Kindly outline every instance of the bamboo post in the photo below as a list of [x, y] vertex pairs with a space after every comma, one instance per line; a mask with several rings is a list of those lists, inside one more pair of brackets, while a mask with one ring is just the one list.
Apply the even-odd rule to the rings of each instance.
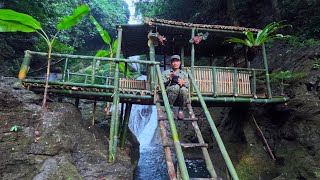
[[263, 59], [266, 73], [265, 76], [266, 74], [266, 79], [267, 91], [267, 95], [270, 100], [272, 97], [270, 84], [270, 80], [268, 66], [266, 52], [265, 45], [263, 42], [262, 47]]
[[93, 85], [95, 81], [95, 75], [96, 63], [96, 59], [93, 59], [92, 64], [92, 68], [91, 81], [92, 86]]
[[217, 95], [217, 73], [216, 68], [217, 67], [213, 66], [213, 72], [212, 70], [213, 76], [213, 91], [215, 98]]
[[63, 74], [62, 78], [63, 76], [62, 81], [65, 82], [66, 80], [66, 76], [68, 65], [68, 58], [66, 58], [65, 61], [63, 73]]
[[256, 98], [257, 98], [257, 93], [256, 95], [257, 88], [256, 85], [257, 87], [256, 82], [257, 84], [256, 80], [257, 82], [256, 77], [256, 70], [254, 69], [252, 69], [253, 83], [253, 97]]
[[29, 69], [29, 65], [31, 60], [31, 56], [29, 52], [27, 51], [26, 50], [24, 57], [20, 70], [18, 76], [19, 79], [21, 80], [25, 79], [27, 73]]
[[212, 130], [214, 136], [218, 144], [220, 150], [228, 168], [229, 172], [230, 172], [233, 179], [235, 180], [239, 180], [239, 178], [234, 167], [226, 149], [219, 133], [217, 127], [216, 127], [204, 100], [197, 85], [196, 84], [191, 72], [189, 70], [188, 73], [191, 80], [191, 82], [194, 88], [195, 89], [202, 107], [203, 108], [207, 119], [209, 123]]
[[[155, 68], [156, 67], [152, 66], [150, 68], [150, 90], [152, 91], [154, 90], [155, 82]], [[153, 44], [153, 43], [154, 42], [150, 43], [149, 52], [150, 60], [151, 62], [155, 62], [155, 48]]]
[[92, 126], [94, 126], [95, 122], [95, 114], [96, 110], [97, 100], [94, 100], [93, 108], [92, 115], [92, 124], [91, 122]]
[[268, 143], [262, 131], [256, 121], [253, 115], [251, 113], [254, 122], [263, 139], [265, 144], [266, 144], [267, 148], [268, 151], [273, 160], [276, 160], [274, 156]]
[[[118, 112], [119, 94], [119, 62], [116, 62], [115, 69], [114, 85], [113, 104], [113, 108], [112, 113], [110, 130], [109, 143], [109, 162], [113, 163], [116, 159], [117, 140], [118, 136], [118, 131], [119, 121], [118, 116], [119, 116]], [[118, 30], [118, 42], [117, 46], [116, 59], [120, 58], [121, 47], [122, 33], [122, 29], [120, 25], [117, 30]]]
[[181, 171], [182, 179], [184, 180], [188, 180], [189, 178], [189, 177], [182, 150], [181, 145], [177, 132], [174, 120], [171, 112], [170, 105], [168, 99], [167, 93], [166, 93], [164, 84], [161, 73], [159, 64], [158, 66], [157, 64], [156, 67], [160, 88], [162, 95], [165, 107], [167, 114], [173, 141], [174, 142], [174, 146], [177, 157], [179, 167]]
[[182, 47], [181, 50], [181, 68], [184, 68], [185, 64], [184, 53], [184, 47]]
[[233, 79], [233, 94], [234, 96], [238, 96], [238, 84], [237, 73], [237, 69], [238, 68], [234, 67], [234, 71], [233, 74], [234, 72], [233, 76], [234, 74]]
[[78, 97], [76, 97], [75, 101], [75, 105], [78, 109], [79, 106], [79, 104], [80, 98]]
[[130, 116], [131, 111], [132, 107], [132, 104], [131, 103], [127, 103], [126, 105], [125, 112], [124, 120], [122, 129], [123, 129], [121, 137], [121, 143], [120, 148], [123, 149], [125, 148], [125, 144], [127, 135], [128, 127]]
[[[193, 76], [194, 74], [194, 68], [195, 54], [195, 46], [194, 41], [191, 46], [191, 70]], [[191, 39], [194, 39], [195, 35], [195, 29], [193, 28], [192, 30]]]

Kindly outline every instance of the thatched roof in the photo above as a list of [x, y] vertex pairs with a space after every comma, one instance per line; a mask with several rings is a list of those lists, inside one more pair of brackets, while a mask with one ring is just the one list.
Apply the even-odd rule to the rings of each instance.
[[122, 50], [125, 57], [134, 55], [149, 54], [149, 49], [147, 44], [148, 40], [147, 35], [150, 30], [151, 30], [165, 36], [167, 40], [164, 46], [160, 46], [156, 47], [156, 54], [164, 54], [168, 55], [175, 54], [179, 54], [182, 46], [185, 48], [186, 55], [190, 54], [191, 43], [189, 43], [191, 36], [192, 29], [195, 29], [195, 35], [201, 32], [203, 33], [208, 32], [209, 34], [208, 39], [195, 46], [196, 48], [196, 54], [201, 54], [201, 56], [216, 56], [225, 55], [232, 51], [234, 44], [228, 44], [224, 43], [225, 39], [232, 37], [244, 37], [243, 31], [249, 30], [253, 32], [257, 32], [261, 30], [254, 28], [249, 28], [234, 26], [212, 25], [187, 23], [175, 21], [153, 18], [145, 18], [143, 24], [137, 25], [120, 25], [123, 29], [123, 33]]

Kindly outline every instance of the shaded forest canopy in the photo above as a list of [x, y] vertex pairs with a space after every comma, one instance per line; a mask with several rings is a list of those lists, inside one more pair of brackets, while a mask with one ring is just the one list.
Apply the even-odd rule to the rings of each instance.
[[305, 38], [320, 38], [320, 1], [314, 0], [273, 0], [269, 1], [263, 0], [244, 0], [240, 1], [232, 0], [156, 0], [152, 1], [144, 0], [139, 0], [136, 4], [138, 13], [142, 13], [144, 16], [181, 21], [186, 22], [208, 24], [233, 25], [248, 27], [254, 27], [262, 29], [267, 24], [273, 21], [287, 20], [288, 24], [294, 25], [293, 26], [292, 32], [286, 32], [288, 33]]

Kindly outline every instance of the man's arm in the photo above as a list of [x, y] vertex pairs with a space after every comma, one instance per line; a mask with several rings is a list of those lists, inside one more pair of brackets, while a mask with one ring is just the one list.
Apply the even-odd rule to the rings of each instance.
[[170, 78], [170, 71], [164, 71], [162, 76], [165, 87], [167, 87], [170, 83], [171, 79]]

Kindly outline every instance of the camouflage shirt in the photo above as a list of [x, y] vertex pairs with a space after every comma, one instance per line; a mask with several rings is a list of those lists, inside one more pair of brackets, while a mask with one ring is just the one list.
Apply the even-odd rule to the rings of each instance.
[[[178, 77], [185, 81], [184, 87], [185, 86], [187, 88], [189, 87], [189, 83], [188, 76], [184, 71], [179, 69], [179, 71], [174, 75], [180, 76]], [[171, 68], [163, 72], [163, 80], [166, 86], [170, 84], [169, 78], [170, 80], [170, 74], [174, 73], [173, 72], [173, 69]]]

